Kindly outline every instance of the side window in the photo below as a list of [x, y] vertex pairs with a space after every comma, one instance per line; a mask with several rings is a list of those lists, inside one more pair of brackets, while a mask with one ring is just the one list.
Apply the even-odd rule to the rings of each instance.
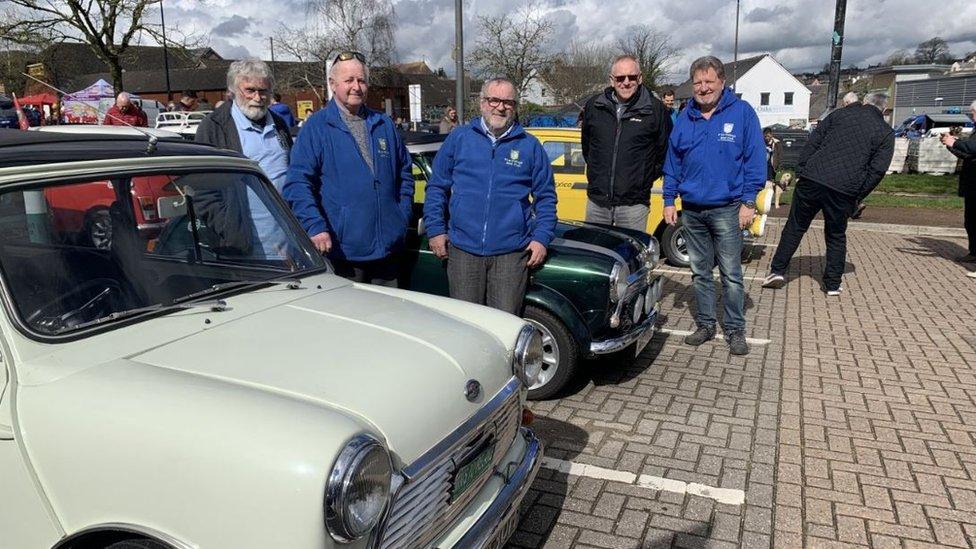
[[581, 143], [561, 141], [545, 141], [543, 146], [552, 165], [553, 172], [556, 174], [583, 174], [585, 171], [585, 161], [583, 158]]
[[768, 92], [762, 92], [760, 95], [760, 105], [769, 105], [770, 99], [770, 93]]
[[784, 105], [793, 105], [794, 96], [794, 92], [784, 92]]

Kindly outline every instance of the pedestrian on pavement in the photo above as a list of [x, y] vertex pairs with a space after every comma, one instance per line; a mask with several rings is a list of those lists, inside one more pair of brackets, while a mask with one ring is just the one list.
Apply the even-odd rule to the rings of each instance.
[[856, 92], [851, 91], [846, 93], [843, 97], [842, 102], [843, 107], [860, 104], [860, 100]]
[[177, 107], [180, 112], [185, 112], [196, 111], [198, 102], [197, 93], [194, 91], [188, 90], [183, 92], [178, 104]]
[[444, 115], [440, 121], [439, 128], [439, 134], [447, 134], [449, 133], [458, 126], [458, 118], [456, 109], [449, 106], [446, 110]]
[[763, 282], [763, 287], [776, 289], [785, 286], [788, 266], [811, 222], [819, 212], [823, 212], [826, 255], [822, 280], [823, 290], [830, 296], [840, 296], [842, 289], [842, 277], [846, 262], [846, 233], [849, 217], [857, 212], [858, 205], [874, 190], [884, 176], [893, 156], [894, 139], [892, 129], [882, 116], [888, 97], [881, 93], [873, 93], [866, 96], [863, 104], [852, 105], [833, 111], [817, 125], [800, 155], [797, 170], [798, 183], [793, 194], [790, 212], [772, 261], [770, 273]]
[[[968, 263], [976, 262], [976, 130], [969, 135], [968, 139], [960, 139], [954, 135], [944, 134], [941, 138], [941, 142], [956, 156], [963, 160], [959, 178], [958, 194], [964, 198], [964, 225], [968, 238], [968, 253], [956, 259], [958, 261]], [[970, 104], [970, 114], [976, 121], [976, 99]]]
[[772, 128], [768, 127], [763, 130], [763, 137], [766, 148], [767, 179], [764, 188], [767, 190], [774, 190], [775, 204], [778, 209], [779, 206], [779, 200], [785, 187], [781, 188], [777, 180], [776, 175], [780, 162], [782, 154], [782, 146], [780, 140], [775, 138]]
[[750, 351], [745, 338], [744, 292], [741, 258], [743, 243], [742, 230], [750, 226], [755, 214], [757, 193], [762, 189], [767, 177], [766, 150], [758, 117], [752, 107], [727, 88], [724, 63], [712, 56], [705, 56], [693, 62], [689, 71], [693, 85], [693, 98], [681, 112], [671, 136], [664, 171], [664, 221], [672, 226], [678, 222], [675, 200], [680, 196], [682, 203], [682, 221], [693, 277], [696, 307], [696, 331], [684, 339], [686, 344], [698, 346], [712, 339], [716, 334], [715, 291], [712, 274], [717, 260], [722, 282], [724, 306], [723, 326], [730, 353], [743, 356]]
[[297, 125], [294, 115], [287, 104], [281, 102], [281, 94], [276, 92], [273, 95], [271, 104], [269, 110], [281, 117], [288, 127], [291, 128]]
[[485, 81], [480, 94], [481, 116], [451, 132], [435, 157], [432, 176], [426, 187], [424, 217], [431, 249], [438, 258], [446, 259], [451, 297], [496, 308], [514, 314], [520, 314], [528, 278], [528, 270], [543, 264], [556, 227], [556, 195], [552, 169], [547, 155], [538, 139], [526, 132], [516, 120], [517, 103], [513, 83], [504, 77]]
[[673, 90], [669, 89], [664, 92], [662, 96], [662, 100], [667, 110], [670, 114], [672, 122], [672, 126], [677, 120], [678, 112], [679, 112], [675, 104], [675, 94]]
[[148, 127], [148, 118], [146, 113], [137, 105], [133, 103], [129, 93], [125, 92], [120, 92], [117, 97], [114, 105], [107, 111], [103, 121], [103, 125], [116, 126], [125, 126]]
[[609, 86], [602, 92], [594, 96], [585, 103], [581, 135], [583, 156], [587, 165], [587, 192], [586, 221], [646, 231], [652, 184], [661, 174], [672, 124], [671, 117], [664, 105], [643, 85], [641, 67], [633, 55], [620, 55], [610, 63]]
[[[267, 63], [256, 58], [247, 58], [233, 62], [229, 67], [226, 78], [228, 90], [234, 91], [233, 100], [225, 102], [200, 122], [195, 135], [195, 141], [238, 152], [257, 162], [262, 170], [278, 191], [282, 191], [287, 173], [292, 140], [285, 122], [268, 109], [274, 82]], [[261, 242], [263, 258], [278, 257], [285, 238], [279, 226], [262, 201], [256, 197], [241, 196], [240, 186], [227, 186], [219, 193], [210, 193], [195, 201], [201, 202], [202, 216], [211, 216], [206, 224], [217, 231], [225, 248], [230, 248], [243, 255], [253, 257], [257, 255], [251, 246], [256, 242]], [[242, 222], [244, 209], [241, 204], [247, 204], [249, 222]], [[251, 235], [251, 226], [260, 238]]]
[[387, 114], [366, 107], [369, 72], [365, 57], [360, 52], [347, 51], [337, 54], [327, 79], [334, 95], [324, 109], [313, 114], [306, 120], [295, 146], [284, 192], [284, 196], [319, 251], [329, 256], [338, 274], [356, 281], [395, 287], [401, 262], [400, 253], [412, 214], [414, 187], [410, 156], [393, 121]]

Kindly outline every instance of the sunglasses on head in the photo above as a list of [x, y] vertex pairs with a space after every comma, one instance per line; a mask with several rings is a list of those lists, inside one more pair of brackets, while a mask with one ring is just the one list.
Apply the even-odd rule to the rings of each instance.
[[628, 80], [633, 82], [637, 82], [641, 76], [638, 74], [631, 74], [629, 75], [611, 75], [611, 78], [617, 83], [623, 83]]
[[333, 62], [333, 63], [355, 59], [364, 64], [366, 63], [365, 56], [359, 52], [353, 51], [345, 51], [338, 53]]

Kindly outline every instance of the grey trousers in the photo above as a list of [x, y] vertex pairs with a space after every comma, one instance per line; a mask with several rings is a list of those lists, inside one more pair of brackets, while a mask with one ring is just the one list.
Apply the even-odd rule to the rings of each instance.
[[398, 287], [398, 278], [401, 262], [400, 254], [394, 254], [378, 260], [361, 262], [336, 259], [330, 260], [338, 275], [356, 282], [389, 287]]
[[520, 316], [528, 278], [528, 269], [526, 265], [530, 253], [526, 251], [519, 251], [493, 256], [479, 256], [468, 253], [453, 246], [449, 246], [447, 268], [451, 298], [484, 305]]
[[611, 208], [605, 208], [596, 204], [588, 199], [586, 209], [586, 222], [598, 223], [642, 231], [646, 231], [649, 213], [649, 205], [618, 206]]

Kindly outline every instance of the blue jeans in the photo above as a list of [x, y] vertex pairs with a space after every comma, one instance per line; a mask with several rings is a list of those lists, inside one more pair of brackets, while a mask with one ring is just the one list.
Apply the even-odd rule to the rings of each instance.
[[681, 214], [692, 272], [697, 311], [695, 317], [697, 326], [714, 327], [717, 321], [715, 312], [716, 294], [712, 274], [717, 258], [724, 294], [724, 310], [723, 327], [726, 332], [745, 329], [744, 308], [744, 289], [741, 262], [743, 238], [738, 219], [740, 203], [735, 202], [726, 206], [707, 208], [699, 208], [689, 205], [683, 207]]

